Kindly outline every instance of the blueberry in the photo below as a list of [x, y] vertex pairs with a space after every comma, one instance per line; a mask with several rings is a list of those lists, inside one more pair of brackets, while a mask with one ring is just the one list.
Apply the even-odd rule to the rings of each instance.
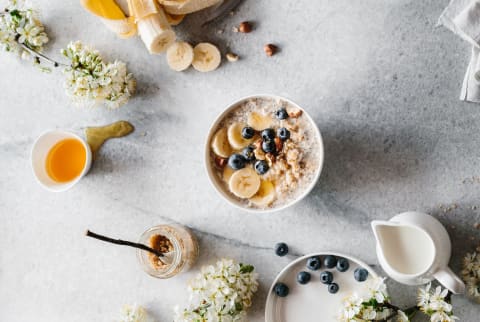
[[283, 127], [279, 129], [278, 129], [277, 133], [279, 138], [283, 141], [285, 141], [289, 139], [290, 137], [290, 131], [287, 129]]
[[269, 129], [266, 129], [261, 132], [261, 136], [264, 141], [269, 141], [274, 140], [275, 136], [275, 131], [271, 128], [267, 128]]
[[319, 257], [315, 256], [314, 257], [310, 257], [307, 261], [307, 268], [314, 271], [319, 269], [321, 265], [321, 262]]
[[337, 283], [332, 283], [328, 285], [328, 292], [332, 294], [334, 294], [338, 292], [339, 288], [339, 287]]
[[343, 258], [339, 258], [337, 261], [337, 263], [336, 267], [338, 271], [343, 272], [347, 271], [349, 268], [349, 263], [347, 259]]
[[337, 258], [335, 256], [331, 255], [326, 255], [324, 259], [324, 263], [325, 267], [330, 269], [335, 267], [337, 263]]
[[276, 145], [274, 141], [273, 140], [269, 140], [265, 141], [265, 139], [262, 143], [262, 150], [267, 153], [275, 153], [276, 151]]
[[354, 276], [355, 280], [359, 282], [363, 282], [367, 280], [368, 276], [368, 272], [366, 269], [362, 268], [356, 268], [354, 272]]
[[275, 252], [277, 256], [282, 256], [280, 257], [287, 255], [289, 250], [288, 245], [282, 242], [281, 243], [277, 243], [275, 246]]
[[260, 161], [256, 161], [254, 166], [257, 173], [261, 175], [265, 174], [269, 169], [269, 167], [268, 163], [264, 160], [258, 160]]
[[243, 138], [248, 139], [252, 139], [255, 134], [255, 130], [251, 127], [247, 127], [249, 126], [242, 128], [242, 133], [241, 133]]
[[303, 271], [302, 271], [297, 274], [297, 282], [300, 284], [306, 284], [310, 281], [311, 277], [311, 274], [307, 272]]
[[278, 110], [275, 113], [275, 117], [278, 119], [283, 120], [288, 118], [288, 114], [285, 108], [282, 108]]
[[255, 160], [255, 156], [254, 149], [256, 149], [252, 146], [247, 146], [242, 150], [242, 154], [246, 161], [250, 161], [250, 162]]
[[281, 297], [285, 297], [288, 295], [289, 291], [289, 290], [288, 286], [282, 283], [278, 282], [274, 287], [274, 292], [275, 292], [277, 296]]
[[246, 164], [246, 160], [247, 161], [243, 155], [239, 154], [234, 154], [230, 156], [228, 160], [228, 164], [232, 169], [237, 170], [244, 168]]
[[333, 275], [332, 273], [328, 271], [325, 271], [320, 274], [320, 279], [323, 284], [331, 284], [333, 281]]

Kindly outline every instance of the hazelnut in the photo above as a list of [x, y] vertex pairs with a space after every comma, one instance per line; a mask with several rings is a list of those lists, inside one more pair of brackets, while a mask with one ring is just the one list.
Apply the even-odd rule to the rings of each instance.
[[283, 144], [282, 140], [278, 137], [275, 137], [274, 141], [276, 146], [276, 150], [277, 152], [281, 152], [283, 148]]
[[226, 54], [226, 57], [229, 62], [234, 62], [238, 61], [239, 57], [238, 55], [230, 52]]
[[292, 110], [288, 113], [289, 117], [293, 118], [297, 118], [301, 116], [303, 112], [303, 111], [299, 109], [294, 109], [296, 110]]
[[220, 169], [224, 168], [227, 163], [227, 159], [226, 158], [218, 157], [220, 156], [215, 156], [214, 161], [216, 166], [220, 168]]
[[269, 164], [269, 166], [272, 166], [273, 163], [275, 163], [276, 159], [274, 154], [270, 153], [267, 153], [265, 156]]
[[242, 33], [250, 33], [252, 30], [252, 26], [250, 22], [246, 21], [245, 21], [241, 23], [240, 24], [238, 27], [238, 31]]
[[272, 56], [278, 51], [278, 47], [272, 44], [268, 44], [264, 46], [264, 50], [267, 56]]

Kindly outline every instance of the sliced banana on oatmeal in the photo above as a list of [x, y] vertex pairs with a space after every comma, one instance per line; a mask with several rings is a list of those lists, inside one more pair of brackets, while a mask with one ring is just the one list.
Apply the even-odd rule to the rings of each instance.
[[251, 112], [248, 116], [248, 122], [247, 120], [248, 125], [255, 129], [257, 131], [261, 131], [270, 127], [272, 122], [272, 118], [268, 115], [264, 115], [256, 112]]
[[194, 55], [192, 46], [186, 42], [174, 42], [168, 49], [166, 54], [167, 62], [170, 68], [176, 71], [182, 71], [187, 69], [191, 64], [193, 60]]
[[234, 149], [238, 150], [242, 149], [248, 145], [254, 140], [252, 139], [247, 139], [243, 138], [242, 133], [243, 128], [247, 125], [237, 122], [235, 122], [228, 127], [228, 140], [230, 144]]
[[275, 199], [276, 193], [274, 184], [270, 181], [266, 180], [262, 180], [260, 186], [259, 190], [257, 192], [254, 196], [250, 198], [250, 201], [255, 205], [259, 207], [266, 207], [270, 205]]
[[230, 155], [232, 151], [231, 147], [228, 141], [227, 134], [227, 130], [226, 128], [222, 128], [216, 132], [212, 140], [211, 146], [214, 153], [219, 156], [224, 158], [228, 158]]
[[233, 173], [229, 181], [229, 188], [232, 193], [238, 197], [243, 198], [250, 198], [255, 195], [258, 191], [261, 183], [260, 178], [254, 170], [250, 167], [246, 167]]
[[230, 167], [229, 166], [225, 166], [223, 170], [223, 174], [222, 176], [224, 181], [228, 183], [232, 175], [234, 174], [235, 170], [234, 170]]
[[207, 72], [215, 70], [220, 65], [221, 61], [221, 56], [220, 52], [218, 48], [212, 44], [208, 43], [200, 43], [194, 47], [194, 56], [192, 64], [194, 68], [198, 71], [203, 72]]

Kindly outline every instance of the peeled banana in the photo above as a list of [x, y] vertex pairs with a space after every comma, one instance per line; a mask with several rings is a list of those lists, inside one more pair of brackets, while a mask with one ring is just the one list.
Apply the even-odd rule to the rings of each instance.
[[155, 2], [155, 0], [128, 0], [130, 14], [135, 17], [139, 34], [142, 40], [151, 54], [157, 54], [166, 51], [171, 44], [175, 41], [176, 36], [167, 20], [165, 13]]
[[173, 14], [186, 14], [201, 10], [219, 3], [224, 0], [158, 0], [159, 3], [164, 7], [166, 12]]
[[195, 69], [201, 72], [207, 72], [215, 70], [220, 65], [221, 61], [221, 56], [220, 52], [218, 48], [212, 44], [208, 43], [200, 43], [194, 47], [194, 58], [192, 64]]
[[168, 49], [166, 54], [167, 62], [170, 68], [176, 71], [182, 71], [187, 69], [191, 64], [193, 60], [194, 54], [192, 46], [186, 42], [174, 42]]
[[231, 147], [228, 141], [227, 134], [227, 129], [225, 128], [221, 128], [221, 129], [217, 131], [213, 137], [211, 144], [212, 149], [215, 154], [219, 156], [224, 158], [228, 158], [231, 155], [232, 151]]
[[238, 197], [243, 198], [250, 198], [255, 195], [258, 191], [261, 183], [260, 178], [256, 172], [251, 167], [247, 167], [233, 173], [229, 181], [229, 188], [232, 193]]
[[252, 112], [248, 115], [248, 119], [247, 121], [248, 125], [255, 129], [257, 131], [261, 131], [270, 127], [272, 122], [271, 116], [260, 114], [256, 112]]
[[130, 37], [136, 34], [136, 27], [134, 19], [130, 18], [127, 18], [124, 12], [117, 3], [113, 0], [80, 0], [81, 5], [88, 11], [96, 16], [100, 17], [101, 21], [105, 24], [107, 28], [118, 34], [120, 37], [125, 38]]
[[229, 143], [234, 149], [238, 150], [242, 149], [248, 145], [254, 140], [252, 139], [247, 139], [243, 138], [242, 133], [242, 129], [246, 126], [245, 124], [236, 122], [229, 126], [227, 134]]
[[276, 193], [274, 184], [271, 181], [263, 180], [260, 185], [259, 189], [255, 195], [249, 199], [251, 203], [257, 206], [258, 207], [268, 207], [275, 199]]

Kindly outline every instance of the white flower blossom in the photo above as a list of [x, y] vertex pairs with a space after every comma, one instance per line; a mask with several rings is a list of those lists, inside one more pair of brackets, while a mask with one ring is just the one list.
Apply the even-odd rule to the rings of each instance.
[[200, 274], [190, 282], [188, 289], [190, 294], [190, 299], [188, 308], [181, 310], [176, 306], [174, 322], [235, 322], [246, 321], [246, 309], [251, 306], [253, 294], [257, 291], [258, 286], [257, 279], [257, 274], [253, 272], [254, 268], [250, 265], [237, 264], [233, 260], [223, 259], [214, 265], [203, 267]]
[[[480, 254], [476, 252], [471, 253], [467, 253], [463, 260], [463, 264], [462, 277], [466, 285], [467, 295], [469, 296], [479, 303], [480, 303]], [[480, 247], [478, 249], [480, 252]]]
[[97, 51], [96, 51], [78, 41], [69, 44], [66, 49], [62, 50], [62, 54], [70, 61], [70, 66], [65, 69], [64, 73], [66, 77], [65, 88], [68, 95], [80, 106], [93, 107], [102, 104], [109, 108], [114, 109], [124, 105], [135, 92], [136, 86], [136, 81], [131, 73], [127, 71], [126, 64], [120, 61], [115, 61], [112, 63], [106, 63]]
[[430, 282], [424, 289], [420, 288], [418, 292], [418, 296], [417, 305], [424, 314], [430, 316], [430, 322], [450, 322], [459, 319], [453, 315], [452, 309], [452, 305], [447, 300], [448, 293], [448, 289], [443, 289], [439, 286], [432, 291]]
[[24, 58], [30, 57], [29, 51], [24, 48], [23, 45], [34, 51], [39, 53], [43, 51], [43, 47], [49, 40], [43, 25], [38, 18], [36, 12], [27, 6], [24, 1], [10, 0], [9, 4], [6, 9], [0, 16], [0, 46], [6, 51], [13, 52]]
[[151, 322], [153, 321], [148, 314], [148, 312], [141, 306], [135, 304], [133, 305], [125, 305], [122, 310], [119, 322]]

